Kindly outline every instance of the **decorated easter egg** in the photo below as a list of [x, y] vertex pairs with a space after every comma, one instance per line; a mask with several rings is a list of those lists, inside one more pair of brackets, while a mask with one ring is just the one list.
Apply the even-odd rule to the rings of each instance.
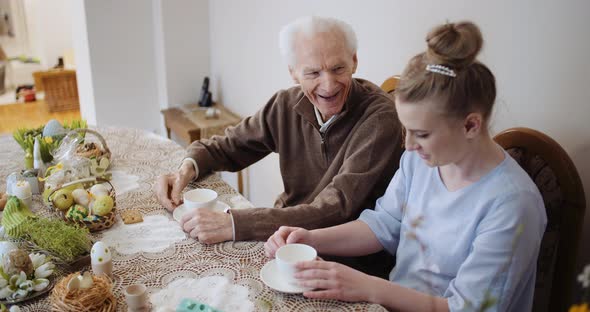
[[74, 204], [68, 211], [66, 215], [67, 218], [73, 220], [78, 220], [76, 221], [82, 220], [86, 217], [88, 216], [88, 209], [85, 207], [81, 205], [77, 204]]
[[109, 249], [103, 242], [99, 241], [93, 245], [93, 246], [91, 250], [91, 262], [95, 264], [103, 263], [111, 260], [112, 258], [111, 253]]
[[21, 249], [16, 249], [11, 251], [6, 255], [2, 259], [2, 264], [3, 272], [9, 276], [16, 274], [19, 274], [22, 270], [27, 276], [31, 275], [34, 270], [32, 262], [28, 253]]

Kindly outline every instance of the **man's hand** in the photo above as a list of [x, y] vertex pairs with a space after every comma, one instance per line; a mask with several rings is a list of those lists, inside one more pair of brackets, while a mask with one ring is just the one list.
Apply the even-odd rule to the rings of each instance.
[[196, 175], [193, 165], [189, 162], [184, 162], [178, 171], [178, 172], [160, 175], [153, 189], [158, 200], [167, 210], [172, 211], [179, 205], [182, 203], [181, 193], [182, 191]]
[[314, 260], [316, 261], [297, 262], [296, 267], [298, 271], [295, 276], [298, 280], [299, 285], [313, 289], [315, 290], [303, 292], [304, 297], [320, 299], [333, 299], [352, 302], [363, 301], [367, 301], [371, 302], [375, 288], [374, 277], [351, 268], [339, 263]]
[[188, 233], [192, 237], [203, 243], [209, 244], [232, 240], [233, 236], [233, 231], [231, 218], [230, 214], [222, 212], [215, 211], [208, 209], [202, 208], [200, 209], [195, 209], [182, 217], [180, 224], [183, 230]]
[[311, 232], [303, 228], [295, 227], [281, 226], [267, 241], [264, 246], [266, 256], [270, 258], [274, 258], [277, 250], [284, 245], [294, 243], [300, 243], [309, 245], [313, 246], [311, 239]]

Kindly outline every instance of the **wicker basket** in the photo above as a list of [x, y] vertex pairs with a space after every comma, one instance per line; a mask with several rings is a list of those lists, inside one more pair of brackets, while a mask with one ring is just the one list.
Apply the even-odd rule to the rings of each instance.
[[55, 207], [52, 201], [52, 196], [60, 189], [53, 190], [48, 197], [49, 201], [46, 203], [52, 211], [58, 211], [64, 220], [71, 223], [75, 223], [79, 225], [87, 228], [92, 232], [102, 231], [111, 227], [116, 221], [115, 217], [116, 209], [116, 198], [114, 186], [108, 180], [96, 177], [97, 178], [91, 178], [74, 181], [64, 184], [61, 189], [74, 184], [82, 183], [86, 189], [88, 185], [92, 185], [102, 183], [108, 183], [110, 186], [109, 196], [113, 199], [114, 205], [112, 211], [104, 216], [95, 216], [96, 218], [91, 220], [89, 219], [76, 220], [68, 217], [66, 212], [60, 210]]
[[47, 103], [49, 112], [61, 111], [79, 109], [79, 99], [77, 86], [76, 71], [72, 70], [50, 70], [52, 71], [40, 72], [35, 73], [36, 81], [40, 81], [38, 88], [39, 88], [45, 91], [45, 102]]
[[[97, 137], [100, 142], [101, 147], [93, 142], [89, 143], [85, 143], [81, 146], [77, 148], [76, 154], [83, 157], [87, 158], [91, 158], [95, 157], [99, 163], [105, 156], [110, 162], [112, 154], [103, 136], [97, 131], [85, 128], [80, 128], [71, 130], [70, 133], [81, 133], [85, 136], [86, 133], [90, 133]], [[88, 147], [91, 145], [93, 147]]]

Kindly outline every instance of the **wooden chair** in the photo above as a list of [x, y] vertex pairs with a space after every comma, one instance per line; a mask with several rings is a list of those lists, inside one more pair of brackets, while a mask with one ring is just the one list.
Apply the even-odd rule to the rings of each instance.
[[395, 75], [386, 79], [381, 85], [381, 89], [382, 89], [387, 93], [392, 93], [396, 88], [400, 80], [400, 76], [399, 75]]
[[[393, 92], [394, 92], [398, 85], [400, 80], [400, 76], [398, 75], [394, 75], [394, 76], [387, 78], [381, 85], [381, 89], [387, 93], [393, 96]], [[402, 139], [401, 137], [402, 147], [404, 147], [405, 141], [406, 132], [404, 127], [402, 127], [401, 131]]]
[[572, 299], [572, 288], [576, 275], [575, 268], [586, 202], [581, 180], [573, 163], [567, 154], [558, 143], [546, 135], [536, 130], [525, 128], [512, 128], [495, 135], [494, 140], [512, 156], [531, 177], [541, 192], [545, 206], [548, 220], [538, 259], [533, 311], [567, 311], [568, 305]]

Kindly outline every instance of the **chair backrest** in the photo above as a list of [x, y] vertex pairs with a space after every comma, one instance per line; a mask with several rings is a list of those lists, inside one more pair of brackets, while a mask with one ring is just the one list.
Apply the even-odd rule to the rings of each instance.
[[567, 307], [571, 300], [573, 282], [576, 276], [575, 267], [585, 208], [585, 197], [581, 180], [573, 163], [567, 154], [559, 144], [548, 136], [538, 131], [527, 128], [512, 128], [495, 135], [494, 140], [510, 154], [530, 176], [539, 189], [544, 201], [548, 220], [547, 227], [541, 243], [541, 247], [538, 259], [533, 311], [567, 311]]
[[[400, 80], [400, 76], [398, 75], [394, 75], [394, 76], [387, 78], [381, 85], [381, 89], [392, 96]], [[405, 140], [406, 132], [404, 127], [402, 127], [401, 132], [402, 139], [401, 137], [402, 147], [406, 146], [405, 145]]]
[[392, 93], [396, 88], [399, 82], [400, 78], [400, 76], [398, 75], [387, 78], [382, 84], [381, 87], [382, 91], [383, 90], [387, 93]]

